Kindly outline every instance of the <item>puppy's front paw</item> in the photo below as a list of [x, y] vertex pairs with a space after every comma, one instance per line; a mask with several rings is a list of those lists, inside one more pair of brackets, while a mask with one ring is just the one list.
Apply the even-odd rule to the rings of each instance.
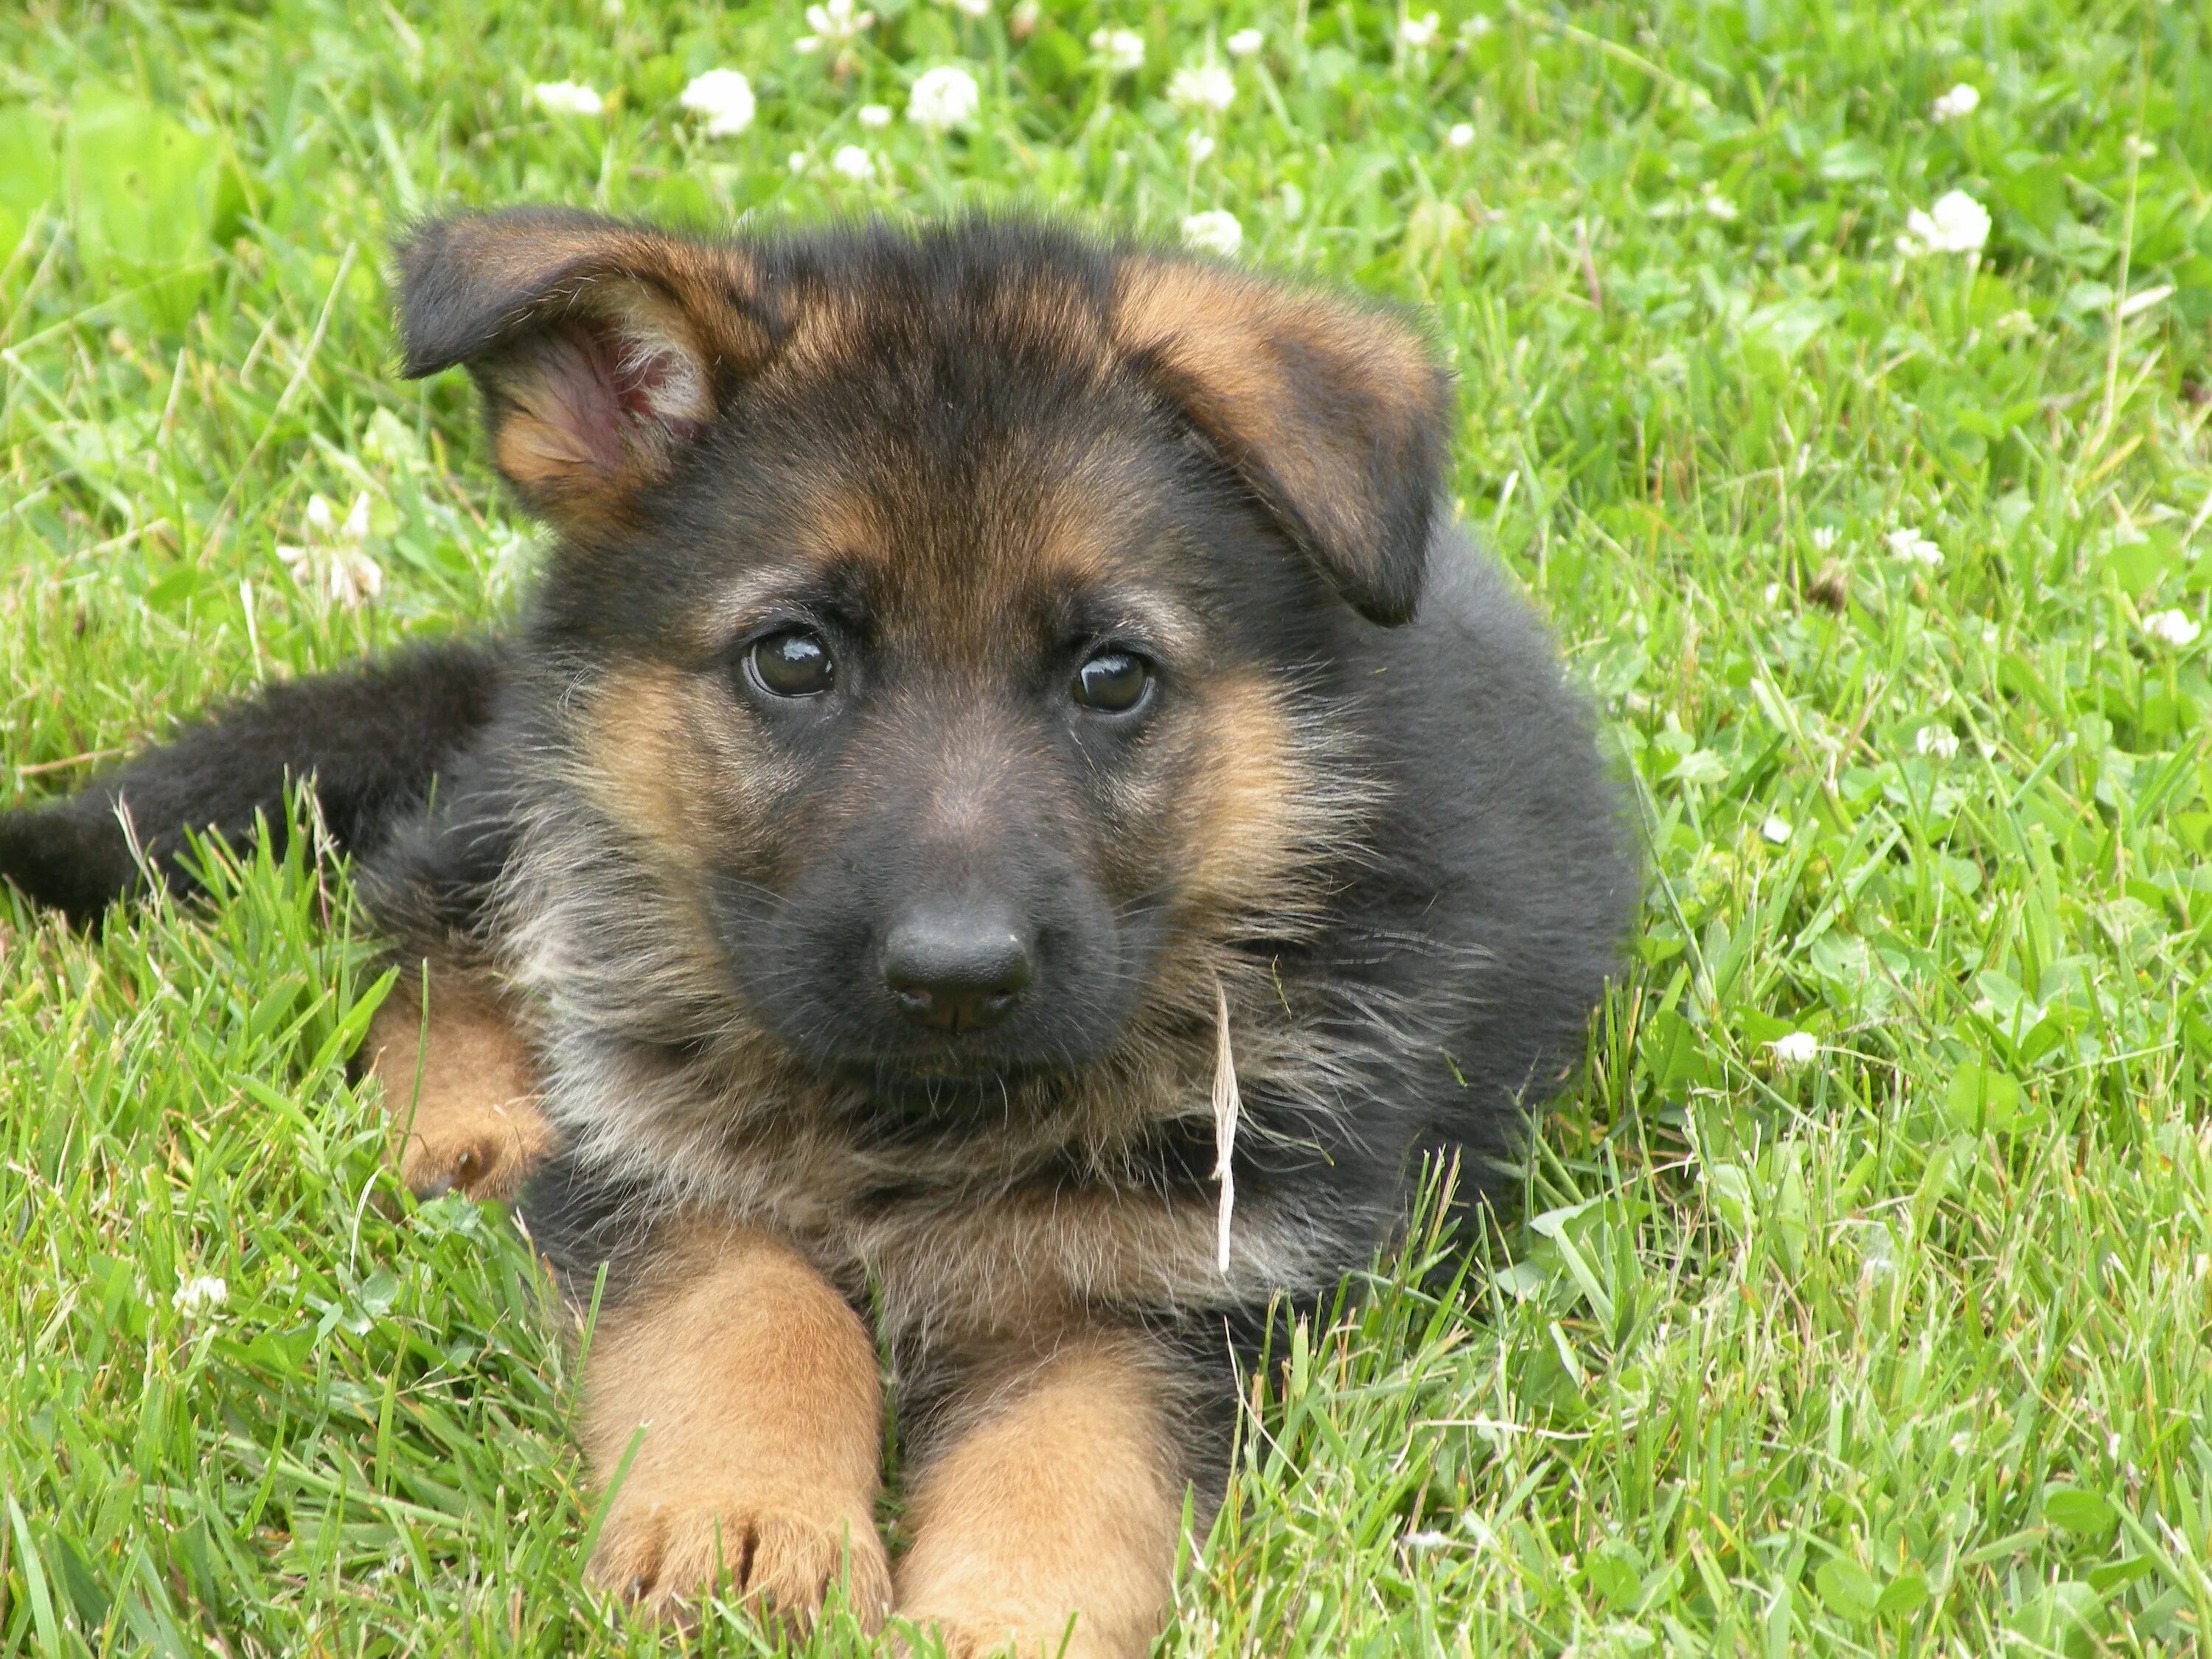
[[538, 1103], [536, 1066], [518, 1029], [488, 997], [473, 992], [465, 976], [456, 974], [441, 981], [426, 1021], [415, 997], [401, 988], [376, 1012], [363, 1048], [368, 1071], [382, 1083], [403, 1181], [418, 1198], [428, 1199], [457, 1188], [474, 1198], [507, 1200], [516, 1195], [538, 1163], [554, 1149], [556, 1136]]
[[799, 1629], [811, 1628], [834, 1583], [843, 1581], [847, 1604], [869, 1631], [880, 1626], [891, 1595], [889, 1559], [867, 1514], [818, 1516], [750, 1506], [737, 1498], [717, 1503], [692, 1497], [663, 1502], [625, 1490], [608, 1516], [586, 1572], [594, 1587], [628, 1596], [648, 1610], [677, 1613], [719, 1582], [763, 1614]]
[[646, 1281], [603, 1310], [586, 1363], [580, 1442], [612, 1496], [586, 1574], [593, 1583], [659, 1609], [677, 1611], [720, 1581], [762, 1614], [793, 1627], [811, 1627], [833, 1583], [844, 1579], [848, 1605], [871, 1630], [882, 1624], [890, 1601], [890, 1563], [872, 1518], [879, 1483], [880, 1385], [876, 1353], [865, 1327], [832, 1285], [790, 1246], [767, 1235], [718, 1222], [670, 1220], [643, 1255], [651, 1264]]
[[971, 1385], [985, 1414], [921, 1468], [909, 1486], [907, 1520], [914, 1539], [900, 1562], [898, 1615], [920, 1631], [934, 1631], [949, 1659], [1012, 1653], [1018, 1659], [1142, 1659], [1170, 1613], [1182, 1495], [1168, 1471], [1162, 1365], [1156, 1352], [1122, 1335], [1102, 1333], [1090, 1341], [1072, 1339], [1042, 1364], [983, 1376]]
[[418, 1199], [428, 1200], [456, 1188], [477, 1200], [512, 1200], [539, 1162], [552, 1150], [555, 1138], [550, 1126], [532, 1099], [524, 1097], [507, 1101], [423, 1101], [417, 1109], [398, 1158], [402, 1181]]

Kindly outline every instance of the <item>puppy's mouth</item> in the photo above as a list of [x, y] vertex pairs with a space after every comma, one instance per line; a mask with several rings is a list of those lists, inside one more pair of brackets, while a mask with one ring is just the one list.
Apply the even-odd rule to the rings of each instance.
[[985, 1068], [953, 1069], [949, 1062], [932, 1068], [883, 1063], [855, 1064], [847, 1068], [847, 1075], [868, 1103], [866, 1109], [878, 1129], [893, 1134], [987, 1127], [1030, 1115], [1051, 1095], [1050, 1080], [1056, 1070], [1034, 1062], [1008, 1061]]
[[966, 1093], [1000, 1100], [1039, 1080], [1070, 1068], [1001, 1044], [959, 1039], [896, 1050], [838, 1057], [829, 1062], [845, 1077], [886, 1102], [925, 1103], [933, 1099], [952, 1099]]

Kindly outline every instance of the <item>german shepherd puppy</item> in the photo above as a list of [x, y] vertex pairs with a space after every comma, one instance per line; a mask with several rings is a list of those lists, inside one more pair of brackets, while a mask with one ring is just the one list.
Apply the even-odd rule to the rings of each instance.
[[[1277, 1309], [1323, 1296], [1394, 1234], [1423, 1159], [1455, 1157], [1478, 1180], [1569, 1071], [1628, 925], [1636, 885], [1616, 797], [1545, 634], [1492, 564], [1444, 520], [1449, 383], [1421, 337], [1391, 314], [1215, 264], [1009, 220], [707, 241], [571, 212], [521, 210], [424, 224], [398, 251], [405, 374], [471, 373], [500, 472], [557, 534], [534, 597], [507, 638], [422, 647], [356, 672], [273, 688], [53, 805], [0, 821], [0, 868], [31, 896], [87, 918], [178, 854], [185, 825], [240, 837], [308, 776], [400, 972], [368, 1040], [411, 1188], [512, 1197], [572, 1291], [606, 1280], [579, 1435], [611, 1499], [588, 1575], [653, 1605], [679, 1603], [724, 1573], [765, 1609], [804, 1622], [842, 1574], [853, 1607], [935, 1627], [954, 1652], [1137, 1654], [1163, 1627], [1187, 1491], [1202, 1525], [1219, 1500], [1239, 1387]], [[878, 1538], [881, 1341], [900, 1402], [909, 1544], [894, 1569]]]

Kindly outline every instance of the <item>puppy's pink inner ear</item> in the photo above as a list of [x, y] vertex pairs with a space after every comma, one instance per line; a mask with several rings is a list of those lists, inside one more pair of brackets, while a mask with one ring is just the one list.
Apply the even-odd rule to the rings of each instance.
[[495, 376], [500, 399], [508, 406], [495, 441], [501, 467], [525, 489], [556, 489], [611, 482], [629, 470], [659, 471], [672, 447], [694, 438], [714, 412], [706, 370], [681, 323], [649, 302], [638, 301], [602, 314], [571, 313], [533, 337]]
[[622, 404], [611, 374], [606, 347], [588, 326], [569, 322], [550, 332], [501, 387], [514, 410], [500, 432], [499, 458], [503, 469], [519, 483], [544, 483], [585, 471], [614, 475], [622, 465]]

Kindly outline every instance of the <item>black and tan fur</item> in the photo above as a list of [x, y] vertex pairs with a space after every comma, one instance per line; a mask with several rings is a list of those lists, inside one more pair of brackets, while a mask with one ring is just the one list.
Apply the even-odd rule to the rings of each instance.
[[[804, 1619], [841, 1571], [859, 1608], [936, 1625], [958, 1652], [1139, 1652], [1163, 1622], [1186, 1491], [1218, 1503], [1237, 1384], [1279, 1298], [1310, 1304], [1392, 1234], [1422, 1158], [1458, 1156], [1473, 1186], [1568, 1069], [1626, 925], [1633, 880], [1589, 728], [1539, 626], [1440, 512], [1449, 397], [1427, 346], [1393, 316], [1185, 257], [1012, 222], [702, 242], [574, 214], [522, 210], [427, 225], [400, 252], [406, 373], [470, 369], [501, 472], [557, 532], [538, 592], [509, 637], [270, 693], [300, 705], [283, 721], [249, 704], [53, 807], [0, 821], [0, 867], [33, 896], [88, 914], [130, 884], [120, 810], [160, 864], [184, 823], [240, 831], [299, 774], [341, 801], [363, 892], [404, 972], [369, 1040], [410, 1186], [511, 1194], [571, 1285], [608, 1273], [580, 1437], [603, 1477], [638, 1446], [590, 1566], [598, 1581], [656, 1602], [684, 1598], [719, 1569], [781, 1613]], [[985, 1029], [914, 1023], [935, 993], [896, 983], [886, 941], [914, 917], [1002, 927], [1021, 957]], [[892, 1356], [912, 1540], [894, 1569], [874, 1532], [879, 1343]], [[1217, 1265], [1212, 1089], [1223, 1005], [1243, 1103], [1231, 1263]], [[834, 684], [805, 698], [772, 694], [747, 655], [795, 629], [836, 659]], [[1069, 688], [1102, 652], [1150, 676], [1127, 714], [1078, 706]]]

